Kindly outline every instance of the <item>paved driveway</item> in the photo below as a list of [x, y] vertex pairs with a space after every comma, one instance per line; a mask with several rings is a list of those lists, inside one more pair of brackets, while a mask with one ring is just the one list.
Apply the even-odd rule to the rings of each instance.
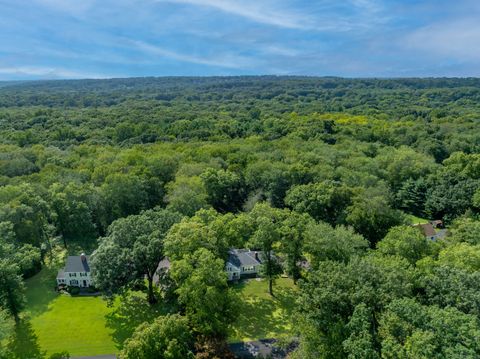
[[293, 342], [288, 348], [284, 349], [278, 348], [276, 345], [277, 340], [273, 339], [262, 339], [260, 340], [247, 342], [233, 343], [229, 345], [230, 348], [237, 358], [246, 359], [258, 358], [262, 358], [267, 357], [275, 359], [283, 359], [287, 357], [288, 353], [294, 350], [298, 344], [295, 339]]

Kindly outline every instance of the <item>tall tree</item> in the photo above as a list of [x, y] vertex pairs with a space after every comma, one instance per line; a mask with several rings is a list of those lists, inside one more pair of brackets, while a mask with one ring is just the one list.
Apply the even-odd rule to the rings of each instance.
[[412, 299], [397, 299], [388, 305], [385, 312], [380, 319], [379, 333], [382, 345], [382, 358], [450, 358], [454, 359], [467, 358], [478, 358], [480, 354], [480, 330], [477, 317], [463, 313], [454, 308], [447, 308], [443, 309], [436, 306], [424, 306]]
[[138, 214], [141, 210], [146, 209], [146, 205], [148, 201], [147, 186], [144, 179], [139, 176], [132, 174], [114, 173], [107, 176], [101, 187], [101, 193], [105, 205], [102, 224], [105, 228], [113, 221], [118, 218], [134, 214]]
[[426, 239], [419, 229], [409, 226], [398, 226], [390, 229], [384, 239], [377, 243], [378, 252], [387, 255], [397, 255], [406, 259], [411, 263], [414, 264], [419, 260], [431, 253], [431, 241]]
[[351, 204], [353, 195], [352, 189], [338, 182], [330, 181], [323, 181], [323, 182], [294, 186], [288, 192], [285, 200], [286, 204], [296, 211], [308, 214], [317, 220], [325, 221], [333, 225], [341, 224], [345, 223], [346, 213], [347, 207]]
[[11, 222], [15, 233], [16, 239], [22, 243], [31, 244], [37, 247], [41, 247], [48, 239], [50, 229], [49, 226], [51, 213], [48, 203], [41, 197], [33, 186], [28, 184], [23, 184], [17, 186], [11, 185], [0, 187], [0, 221]]
[[237, 310], [236, 303], [237, 299], [232, 289], [228, 287], [227, 280], [227, 275], [224, 268], [224, 261], [216, 256], [206, 248], [201, 248], [192, 253], [184, 255], [181, 259], [173, 261], [171, 265], [171, 276], [176, 283], [178, 299], [179, 303], [183, 306], [195, 332], [207, 336], [225, 338], [228, 328], [236, 317]]
[[224, 217], [218, 215], [214, 209], [208, 210], [200, 210], [191, 218], [184, 217], [181, 222], [174, 225], [168, 233], [165, 242], [165, 254], [172, 260], [182, 259], [186, 254], [192, 253], [201, 248], [209, 249], [213, 253], [220, 258], [226, 258], [229, 247], [229, 234], [224, 232], [225, 227], [221, 219]]
[[236, 211], [240, 209], [245, 199], [245, 185], [241, 177], [237, 173], [224, 170], [218, 170], [210, 168], [203, 172], [200, 176], [204, 184], [208, 197], [208, 202], [217, 210], [223, 213]]
[[136, 329], [131, 338], [126, 341], [118, 358], [125, 359], [185, 359], [194, 358], [193, 351], [193, 337], [189, 329], [187, 318], [176, 314], [158, 317], [153, 323], [143, 323]]
[[36, 273], [41, 267], [41, 253], [40, 249], [29, 244], [25, 244], [19, 243], [16, 239], [15, 233], [13, 229], [13, 224], [9, 222], [0, 222], [0, 258], [4, 258], [11, 263], [15, 263], [19, 269], [19, 273], [26, 277], [28, 277]]
[[346, 328], [350, 336], [343, 342], [343, 347], [348, 356], [346, 357], [349, 359], [380, 359], [377, 337], [377, 334], [375, 330], [374, 320], [372, 311], [363, 303], [356, 306]]
[[[305, 359], [322, 358], [341, 358], [346, 357], [350, 348], [359, 346], [368, 351], [375, 347], [375, 338], [368, 337], [375, 334], [376, 319], [382, 313], [386, 305], [395, 299], [413, 296], [413, 279], [415, 274], [411, 265], [405, 259], [397, 257], [377, 257], [368, 256], [352, 258], [348, 263], [344, 263], [328, 260], [321, 262], [318, 267], [310, 272], [307, 278], [300, 282], [300, 291], [297, 302], [298, 321], [297, 326], [300, 333], [301, 341], [298, 351], [300, 357]], [[359, 304], [364, 304], [362, 317], [351, 321], [356, 308]], [[359, 341], [362, 334], [355, 334], [361, 324], [369, 328], [366, 337]], [[367, 322], [354, 323], [358, 319]], [[372, 318], [372, 322], [368, 325], [368, 318]]]
[[58, 232], [63, 236], [65, 248], [69, 239], [74, 239], [95, 238], [97, 231], [95, 223], [99, 214], [99, 195], [96, 189], [92, 186], [80, 185], [72, 182], [65, 185], [56, 183], [49, 187], [49, 194], [52, 208], [56, 214], [56, 225]]
[[306, 228], [314, 222], [307, 214], [301, 214], [294, 212], [289, 212], [282, 224], [281, 235], [281, 251], [285, 254], [286, 258], [285, 264], [286, 270], [296, 284], [301, 277], [301, 262], [303, 258], [303, 252], [305, 240], [305, 236]]
[[369, 243], [362, 235], [358, 234], [350, 227], [339, 226], [335, 228], [325, 223], [317, 223], [307, 227], [304, 233], [305, 239], [305, 243], [304, 248], [305, 252], [309, 254], [310, 263], [315, 269], [321, 261], [330, 260], [347, 263], [352, 257], [366, 255], [369, 245]]
[[146, 278], [148, 285], [148, 301], [153, 304], [156, 300], [153, 289], [153, 279], [160, 262], [164, 257], [164, 239], [171, 226], [180, 220], [181, 216], [177, 213], [166, 210], [149, 210], [137, 215], [129, 216], [113, 222], [109, 229], [106, 237], [100, 239], [99, 248], [92, 254], [92, 273], [95, 285], [112, 294], [121, 292], [136, 281]]
[[193, 216], [195, 212], [203, 208], [208, 208], [209, 206], [207, 201], [208, 195], [202, 180], [198, 177], [186, 177], [180, 176], [175, 179], [175, 181], [169, 183], [166, 187], [167, 193], [165, 198], [169, 208], [182, 214], [188, 216]]
[[268, 280], [269, 290], [270, 295], [274, 296], [273, 289], [273, 284], [275, 280], [282, 272], [282, 268], [274, 251], [280, 247], [281, 237], [281, 227], [284, 215], [280, 210], [272, 208], [267, 203], [259, 203], [254, 208], [250, 214], [253, 221], [255, 221], [256, 229], [250, 240], [251, 247], [258, 248], [261, 252], [262, 265], [261, 268], [261, 275]]
[[388, 194], [380, 193], [381, 189], [369, 189], [355, 199], [353, 203], [348, 209], [348, 214], [346, 220], [349, 225], [353, 226], [355, 230], [369, 240], [373, 249], [379, 240], [383, 238], [391, 227], [402, 224], [405, 221], [403, 213], [394, 209], [389, 205]]

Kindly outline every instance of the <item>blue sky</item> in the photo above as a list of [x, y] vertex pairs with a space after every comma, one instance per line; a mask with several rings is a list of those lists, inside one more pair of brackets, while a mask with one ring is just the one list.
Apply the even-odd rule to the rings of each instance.
[[144, 76], [190, 75], [257, 75], [261, 74], [363, 77], [450, 76], [480, 76], [480, 0], [474, 0], [247, 0], [0, 0], [0, 80], [71, 78], [98, 78]]

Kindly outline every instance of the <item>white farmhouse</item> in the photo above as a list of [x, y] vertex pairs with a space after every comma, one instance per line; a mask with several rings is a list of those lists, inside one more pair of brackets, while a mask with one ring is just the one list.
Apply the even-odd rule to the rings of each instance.
[[262, 263], [261, 256], [261, 252], [253, 251], [246, 249], [233, 249], [229, 251], [229, 256], [226, 265], [226, 271], [228, 275], [228, 280], [237, 280], [243, 277], [255, 277], [260, 271]]
[[90, 273], [90, 269], [88, 261], [90, 256], [86, 255], [83, 253], [79, 256], [68, 256], [65, 267], [58, 272], [57, 279], [57, 285], [62, 285], [82, 287], [88, 287], [92, 285]]

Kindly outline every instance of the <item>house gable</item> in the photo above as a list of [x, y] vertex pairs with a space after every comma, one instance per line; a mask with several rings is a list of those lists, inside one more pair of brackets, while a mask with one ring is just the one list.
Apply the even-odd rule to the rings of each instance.
[[251, 251], [247, 249], [233, 249], [229, 251], [229, 256], [225, 268], [228, 275], [228, 280], [235, 280], [248, 275], [256, 275], [260, 271], [261, 265], [261, 253], [256, 251]]
[[90, 267], [88, 263], [90, 256], [83, 254], [79, 256], [69, 256], [66, 261], [65, 267], [58, 272], [57, 277], [57, 284], [60, 285], [76, 286], [83, 287], [88, 287], [92, 285], [92, 282], [90, 274]]

